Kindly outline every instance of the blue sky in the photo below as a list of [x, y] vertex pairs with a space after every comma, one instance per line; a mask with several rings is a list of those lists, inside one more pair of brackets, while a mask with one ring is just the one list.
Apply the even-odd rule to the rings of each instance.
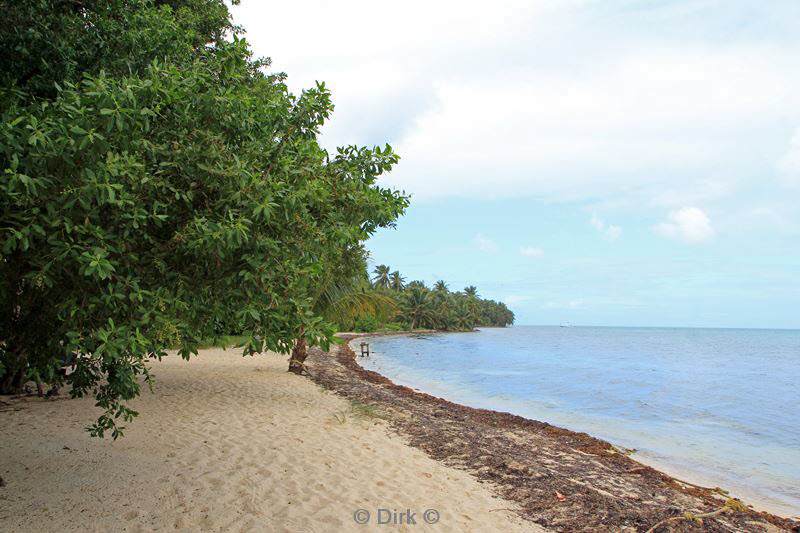
[[326, 146], [390, 143], [401, 154], [401, 164], [382, 182], [413, 194], [412, 206], [394, 230], [383, 230], [367, 243], [375, 262], [400, 270], [407, 279], [444, 280], [454, 289], [474, 283], [482, 296], [505, 301], [516, 312], [518, 324], [560, 324], [755, 327], [800, 327], [800, 2], [792, 0], [763, 2], [689, 0], [685, 1], [581, 0], [473, 3], [444, 1], [391, 3], [303, 1], [281, 5], [247, 0], [232, 10], [258, 55], [271, 56], [276, 71], [285, 71], [295, 93], [321, 79], [332, 89], [336, 110], [321, 139]]

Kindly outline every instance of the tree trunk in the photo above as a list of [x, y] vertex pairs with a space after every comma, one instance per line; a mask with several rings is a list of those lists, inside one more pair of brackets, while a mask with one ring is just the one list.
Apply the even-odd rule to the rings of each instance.
[[288, 371], [300, 375], [305, 371], [305, 361], [308, 355], [305, 338], [301, 337], [296, 340], [295, 345], [292, 350]]
[[13, 347], [17, 343], [10, 343], [6, 345], [6, 350], [2, 354], [2, 361], [0, 361], [5, 368], [5, 372], [0, 380], [0, 394], [18, 394], [22, 392], [22, 388], [25, 384], [25, 377], [28, 372], [28, 359], [23, 352], [16, 351]]
[[0, 383], [0, 394], [5, 395], [11, 395], [20, 394], [23, 390], [25, 371], [23, 368], [15, 371], [9, 369]]
[[27, 371], [27, 359], [24, 354], [16, 353], [10, 349], [5, 351], [4, 358], [5, 373], [0, 380], [0, 394], [6, 395], [21, 394], [25, 382], [25, 378]]

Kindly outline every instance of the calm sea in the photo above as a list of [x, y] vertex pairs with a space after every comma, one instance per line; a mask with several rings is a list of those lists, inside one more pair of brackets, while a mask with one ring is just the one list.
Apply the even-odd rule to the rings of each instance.
[[789, 516], [800, 515], [800, 330], [564, 327], [519, 326], [505, 329], [488, 328], [475, 333], [453, 333], [418, 336], [375, 337], [369, 341], [374, 355], [359, 362], [399, 383], [466, 405], [510, 412], [601, 437], [617, 445], [638, 450], [634, 457], [685, 480], [725, 488], [759, 508]]

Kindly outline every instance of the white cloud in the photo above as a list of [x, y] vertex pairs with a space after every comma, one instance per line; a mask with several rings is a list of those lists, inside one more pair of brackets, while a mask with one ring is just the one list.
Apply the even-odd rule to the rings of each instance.
[[[773, 2], [761, 7], [737, 2], [723, 9], [708, 0], [685, 0], [680, 3], [579, 0], [548, 1], [502, 0], [493, 3], [411, 0], [398, 4], [354, 0], [344, 3], [304, 0], [302, 9], [292, 3], [245, 2], [232, 9], [237, 23], [244, 24], [256, 54], [273, 57], [275, 71], [286, 71], [294, 93], [323, 79], [332, 91], [336, 109], [321, 138], [325, 146], [392, 143], [403, 159], [382, 183], [413, 193], [415, 203], [452, 196], [479, 198], [529, 195], [545, 201], [588, 201], [644, 210], [653, 207], [669, 210], [692, 205], [716, 206], [757, 187], [766, 195], [758, 200], [771, 208], [783, 198], [765, 188], [778, 165], [786, 184], [800, 184], [800, 133], [786, 155], [786, 124], [800, 124], [800, 41], [796, 36], [796, 2]], [[300, 8], [315, 17], [297, 17]], [[622, 230], [610, 226], [609, 239]]]
[[586, 304], [585, 300], [581, 299], [575, 299], [568, 301], [564, 302], [554, 301], [549, 301], [545, 303], [542, 307], [544, 309], [552, 309], [571, 310], [584, 309], [586, 308]]
[[474, 237], [473, 242], [482, 252], [491, 253], [495, 252], [498, 249], [496, 243], [492, 240], [486, 237], [481, 233], [479, 233]]
[[771, 232], [776, 231], [795, 234], [800, 232], [800, 225], [794, 222], [787, 214], [776, 208], [764, 206], [756, 206], [744, 210], [738, 213], [734, 219], [736, 223], [735, 230], [755, 228]]
[[778, 169], [781, 174], [783, 184], [788, 186], [795, 187], [800, 186], [800, 127], [794, 133], [790, 141], [788, 149], [781, 159], [778, 164]]
[[520, 248], [520, 255], [527, 257], [541, 257], [544, 253], [542, 249], [537, 247], [529, 246], [524, 246]]
[[693, 183], [691, 188], [683, 187], [665, 187], [657, 193], [651, 194], [645, 199], [646, 206], [672, 209], [687, 205], [693, 205], [721, 200], [732, 194], [739, 183], [735, 179], [729, 178], [700, 178]]
[[[679, 48], [625, 53], [617, 59], [604, 58], [605, 69], [596, 70], [583, 65], [564, 70], [522, 69], [490, 79], [438, 79], [433, 86], [436, 107], [426, 110], [396, 147], [405, 159], [387, 182], [413, 191], [418, 197], [534, 194], [559, 201], [613, 195], [687, 196], [723, 164], [730, 183], [757, 179], [750, 173], [739, 175], [745, 169], [759, 165], [757, 151], [742, 151], [740, 146], [768, 146], [752, 127], [768, 131], [788, 113], [798, 115], [800, 96], [791, 94], [791, 84], [800, 82], [800, 72], [794, 59], [769, 59], [749, 49]], [[747, 71], [753, 78], [741, 78]], [[778, 102], [790, 100], [785, 107]]]
[[596, 214], [593, 214], [590, 221], [591, 225], [607, 239], [613, 241], [620, 237], [622, 233], [622, 228], [612, 224], [608, 224], [603, 220], [599, 218]]
[[508, 306], [510, 307], [523, 302], [527, 301], [531, 299], [529, 296], [519, 295], [509, 295], [504, 297], [502, 301]]
[[696, 207], [686, 207], [668, 213], [668, 221], [658, 224], [654, 229], [659, 233], [668, 238], [683, 240], [690, 243], [699, 243], [711, 240], [716, 234], [709, 218], [704, 211]]
[[618, 226], [613, 225], [609, 225], [606, 231], [606, 237], [610, 240], [614, 240], [618, 238], [622, 233], [622, 229]]

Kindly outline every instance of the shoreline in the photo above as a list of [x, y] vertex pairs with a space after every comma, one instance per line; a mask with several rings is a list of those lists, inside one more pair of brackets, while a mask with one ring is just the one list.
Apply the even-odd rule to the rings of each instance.
[[[314, 381], [344, 396], [370, 402], [398, 416], [391, 419], [392, 428], [435, 459], [471, 472], [474, 477], [496, 484], [499, 495], [521, 504], [523, 517], [545, 527], [565, 531], [584, 529], [611, 531], [644, 531], [661, 520], [689, 511], [695, 514], [712, 511], [723, 505], [728, 497], [714, 489], [698, 486], [678, 479], [629, 457], [604, 440], [512, 414], [464, 406], [393, 382], [384, 376], [360, 366], [350, 345], [355, 338], [432, 333], [432, 331], [340, 334], [345, 343], [328, 353], [315, 350], [312, 359], [317, 372], [312, 372]], [[790, 531], [800, 526], [796, 520], [750, 509], [706, 519], [705, 528], [712, 531], [736, 531], [756, 526], [775, 531]], [[680, 521], [671, 526], [684, 531]], [[478, 432], [484, 438], [474, 438]]]
[[[734, 480], [725, 480], [723, 475], [715, 477], [713, 470], [708, 469], [703, 473], [686, 464], [674, 461], [667, 455], [658, 455], [640, 447], [640, 442], [619, 443], [610, 432], [599, 436], [590, 430], [586, 431], [601, 440], [608, 441], [610, 445], [623, 450], [629, 448], [636, 450], [628, 455], [637, 462], [655, 469], [673, 478], [681, 483], [695, 485], [711, 490], [722, 488], [758, 511], [763, 511], [782, 518], [792, 518], [796, 520], [800, 515], [800, 507], [793, 507], [781, 499], [769, 497], [768, 492], [760, 492], [749, 489], [745, 483], [738, 483]], [[450, 402], [478, 409], [486, 409], [513, 414], [535, 421], [551, 420], [545, 417], [521, 413], [512, 406], [494, 405], [485, 402], [476, 404], [463, 396], [459, 398], [450, 396], [446, 387], [440, 386], [434, 378], [422, 378], [418, 381], [407, 379], [396, 381], [384, 375], [395, 384], [408, 387], [416, 391], [443, 398]], [[578, 423], [561, 426], [559, 422], [547, 422], [553, 425], [578, 433], [584, 432]], [[451, 331], [433, 331], [427, 330], [411, 333], [407, 335], [421, 335], [433, 333], [443, 334]], [[387, 336], [387, 333], [368, 334], [353, 333], [349, 335], [366, 335], [363, 338]], [[379, 367], [361, 366], [366, 370], [383, 375]], [[402, 334], [391, 332], [393, 336]], [[357, 356], [356, 363], [361, 360]], [[357, 348], [351, 347], [357, 353]]]

